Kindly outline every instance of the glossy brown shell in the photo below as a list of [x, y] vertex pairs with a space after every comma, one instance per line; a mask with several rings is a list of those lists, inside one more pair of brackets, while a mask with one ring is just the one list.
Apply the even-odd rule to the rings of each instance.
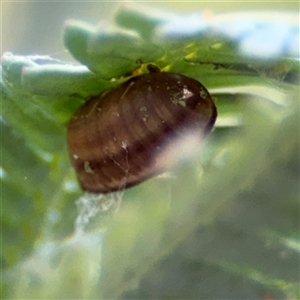
[[207, 90], [200, 82], [182, 75], [173, 73], [150, 73], [134, 77], [117, 87], [107, 91], [87, 101], [74, 115], [68, 125], [68, 143], [70, 155], [73, 164], [81, 187], [86, 191], [98, 193], [107, 193], [136, 185], [145, 180], [166, 171], [175, 161], [168, 160], [167, 151], [171, 146], [173, 142], [183, 137], [190, 131], [199, 133], [199, 137], [208, 134], [214, 125], [217, 115], [216, 108]]

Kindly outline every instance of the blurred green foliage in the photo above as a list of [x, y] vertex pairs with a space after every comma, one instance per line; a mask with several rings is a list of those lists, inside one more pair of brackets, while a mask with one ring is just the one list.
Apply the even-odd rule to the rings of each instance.
[[[299, 299], [299, 89], [296, 83], [299, 78], [299, 62], [290, 58], [281, 57], [275, 60], [245, 58], [238, 52], [237, 45], [222, 35], [197, 33], [189, 37], [165, 38], [158, 39], [155, 33], [163, 20], [124, 7], [116, 13], [116, 21], [123, 29], [107, 28], [97, 29], [77, 21], [66, 22], [64, 41], [68, 51], [85, 66], [68, 65], [45, 57], [23, 57], [6, 54], [2, 56], [1, 83], [1, 136], [2, 250], [1, 254], [3, 298], [22, 299], [282, 299]], [[74, 111], [89, 97], [118, 84], [133, 74], [145, 72], [146, 63], [154, 63], [164, 71], [181, 73], [199, 80], [212, 92], [219, 112], [217, 126], [201, 150], [188, 159], [175, 165], [170, 176], [154, 178], [132, 189], [105, 197], [104, 201], [121, 202], [119, 209], [106, 212], [93, 212], [94, 204], [89, 196], [82, 197], [69, 161], [66, 145], [66, 124]], [[88, 213], [93, 213], [84, 232], [78, 232], [78, 216], [84, 217]], [[84, 204], [85, 210], [77, 210], [75, 200]]]

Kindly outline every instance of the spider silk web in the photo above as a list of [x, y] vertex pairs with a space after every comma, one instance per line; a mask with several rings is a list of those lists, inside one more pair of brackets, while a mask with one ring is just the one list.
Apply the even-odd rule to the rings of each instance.
[[90, 222], [95, 217], [99, 214], [112, 211], [114, 214], [118, 211], [121, 205], [123, 197], [125, 186], [126, 188], [127, 179], [129, 172], [130, 168], [128, 158], [128, 144], [125, 140], [121, 142], [121, 147], [125, 153], [126, 159], [126, 166], [124, 167], [107, 151], [106, 155], [125, 173], [124, 177], [120, 181], [119, 188], [117, 192], [107, 193], [108, 194], [98, 193], [91, 193], [87, 192], [76, 201], [78, 213], [75, 223], [75, 233], [79, 234], [83, 233]]

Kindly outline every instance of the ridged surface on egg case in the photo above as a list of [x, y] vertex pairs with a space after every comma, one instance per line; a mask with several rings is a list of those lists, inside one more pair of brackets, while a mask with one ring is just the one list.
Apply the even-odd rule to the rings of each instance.
[[82, 188], [90, 192], [101, 193], [106, 193], [133, 186], [147, 179], [166, 171], [171, 165], [161, 158], [165, 151], [173, 141], [182, 138], [188, 131], [199, 132], [199, 136], [208, 134], [213, 126], [217, 115], [216, 108], [206, 88], [196, 80], [175, 73], [150, 73], [132, 78], [119, 86], [89, 100], [75, 113], [68, 125], [68, 143], [71, 159], [77, 174], [78, 179]]

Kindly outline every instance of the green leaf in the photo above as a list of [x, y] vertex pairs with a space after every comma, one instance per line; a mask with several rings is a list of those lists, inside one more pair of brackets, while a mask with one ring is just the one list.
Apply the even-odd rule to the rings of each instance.
[[122, 30], [110, 30], [104, 27], [98, 30], [80, 22], [72, 21], [68, 21], [66, 24], [64, 34], [64, 42], [66, 47], [75, 58], [101, 77], [105, 79], [109, 79], [123, 75], [131, 72], [143, 63], [147, 63], [155, 61], [163, 56], [163, 51], [158, 47], [141, 39], [136, 33]]

